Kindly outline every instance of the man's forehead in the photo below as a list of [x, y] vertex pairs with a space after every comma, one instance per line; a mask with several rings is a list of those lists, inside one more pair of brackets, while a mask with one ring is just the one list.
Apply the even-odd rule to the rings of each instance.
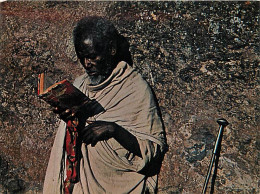
[[91, 37], [86, 37], [88, 38], [83, 39], [82, 44], [83, 42], [82, 48], [84, 51], [86, 55], [86, 51], [88, 53], [94, 53], [102, 55], [103, 51], [104, 51], [104, 47], [103, 44], [101, 44]]
[[91, 47], [93, 47], [93, 40], [89, 38], [85, 39], [83, 42], [86, 46]]
[[97, 52], [95, 48], [94, 43], [92, 38], [87, 38], [82, 41], [83, 42], [83, 46], [82, 51], [86, 54], [95, 53]]

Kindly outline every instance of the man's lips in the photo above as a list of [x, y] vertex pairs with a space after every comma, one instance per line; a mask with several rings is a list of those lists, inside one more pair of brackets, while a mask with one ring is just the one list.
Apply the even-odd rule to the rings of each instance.
[[95, 71], [90, 71], [92, 72], [87, 72], [88, 75], [93, 76], [99, 74]]

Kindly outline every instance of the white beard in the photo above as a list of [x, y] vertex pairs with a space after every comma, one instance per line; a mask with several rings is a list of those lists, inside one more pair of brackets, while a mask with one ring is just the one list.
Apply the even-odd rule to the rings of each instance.
[[106, 76], [102, 75], [97, 75], [99, 76], [89, 76], [90, 84], [90, 85], [94, 85], [94, 86], [99, 84], [105, 80]]

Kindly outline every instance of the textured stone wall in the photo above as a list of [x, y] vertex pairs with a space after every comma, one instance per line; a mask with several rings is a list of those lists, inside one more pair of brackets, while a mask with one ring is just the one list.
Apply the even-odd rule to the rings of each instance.
[[73, 27], [80, 18], [86, 15], [100, 15], [111, 19], [122, 34], [126, 36], [131, 45], [131, 51], [135, 66], [155, 90], [166, 127], [169, 150], [165, 158], [160, 176], [159, 193], [197, 193], [201, 192], [218, 130], [217, 119], [224, 117], [231, 123], [225, 128], [214, 193], [260, 193], [259, 170], [260, 151], [259, 115], [259, 2], [250, 2], [245, 2], [5, 2], [1, 3], [1, 41], [0, 87], [0, 192], [8, 192], [36, 193], [41, 191], [45, 172], [58, 121], [47, 105], [36, 97], [37, 83], [37, 74], [45, 70], [58, 80], [65, 78], [72, 80], [83, 72], [76, 59], [71, 37]]

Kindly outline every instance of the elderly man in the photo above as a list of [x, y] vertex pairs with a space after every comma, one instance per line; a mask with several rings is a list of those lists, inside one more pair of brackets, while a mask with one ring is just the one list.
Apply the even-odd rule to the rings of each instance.
[[[91, 99], [95, 99], [95, 103], [91, 103], [82, 108], [76, 115], [79, 119], [80, 124], [77, 129], [82, 143], [80, 147], [79, 167], [77, 169], [78, 180], [70, 184], [69, 192], [78, 194], [83, 193], [95, 194], [100, 193], [155, 193], [157, 190], [157, 177], [160, 170], [162, 160], [167, 148], [165, 133], [157, 105], [151, 89], [141, 76], [131, 66], [132, 62], [128, 44], [125, 38], [119, 34], [113, 25], [108, 21], [99, 17], [87, 17], [80, 20], [73, 32], [75, 49], [80, 62], [87, 72], [76, 79], [74, 85], [84, 93]], [[43, 192], [47, 194], [60, 193], [64, 193], [64, 181], [66, 177], [65, 163], [66, 157], [66, 152], [64, 152], [66, 123], [62, 121], [59, 127], [52, 150], [49, 163], [46, 174]], [[70, 110], [62, 110], [58, 106], [56, 112], [65, 121], [72, 118]]]

